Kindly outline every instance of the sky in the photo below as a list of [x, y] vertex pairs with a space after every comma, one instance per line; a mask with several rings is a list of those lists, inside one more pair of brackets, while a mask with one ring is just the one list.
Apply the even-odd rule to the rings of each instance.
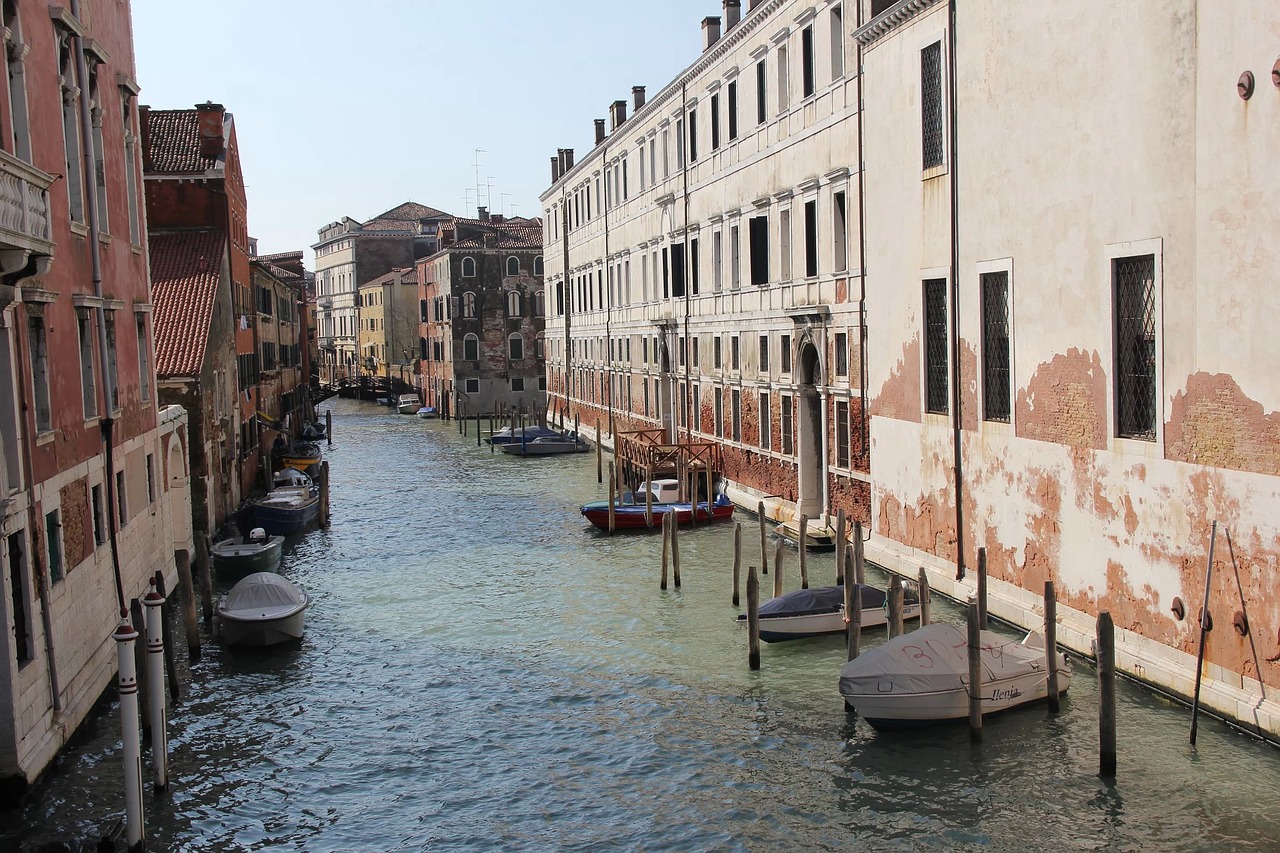
[[490, 0], [478, 4], [432, 0], [229, 0], [216, 4], [169, 0], [132, 0], [139, 102], [157, 109], [189, 108], [209, 100], [233, 113], [248, 198], [248, 224], [262, 254], [305, 249], [309, 269], [318, 229], [345, 216], [364, 221], [409, 199], [458, 215], [475, 216], [478, 190], [492, 212], [522, 216], [542, 215], [538, 197], [550, 184], [550, 159], [560, 147], [574, 147], [579, 157], [594, 144], [593, 118], [608, 118], [609, 103], [624, 98], [631, 113], [631, 86], [645, 85], [650, 98], [700, 55], [703, 17], [722, 14], [719, 0], [534, 0]]

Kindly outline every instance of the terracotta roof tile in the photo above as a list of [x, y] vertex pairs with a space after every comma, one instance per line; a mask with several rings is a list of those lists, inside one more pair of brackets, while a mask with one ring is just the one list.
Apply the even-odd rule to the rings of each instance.
[[372, 223], [382, 220], [391, 220], [416, 224], [423, 219], [446, 217], [450, 215], [435, 208], [413, 202], [405, 202], [372, 218], [363, 224], [367, 229]]
[[149, 110], [149, 135], [151, 172], [158, 174], [202, 174], [221, 165], [221, 159], [201, 156], [197, 110]]
[[150, 258], [157, 374], [161, 376], [198, 376], [201, 371], [228, 241], [224, 232], [217, 229], [204, 230], [149, 235]]

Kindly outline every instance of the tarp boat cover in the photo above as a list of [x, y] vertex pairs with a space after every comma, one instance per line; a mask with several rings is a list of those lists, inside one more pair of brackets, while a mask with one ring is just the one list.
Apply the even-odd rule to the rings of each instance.
[[248, 576], [237, 583], [223, 599], [219, 610], [223, 616], [239, 620], [277, 618], [288, 615], [306, 605], [307, 597], [297, 586], [278, 574], [269, 572], [259, 572]]
[[[968, 645], [966, 633], [953, 625], [935, 623], [897, 637], [842, 666], [839, 683], [841, 694], [847, 697], [936, 693], [944, 691], [968, 690]], [[981, 631], [981, 659], [983, 684], [1045, 671], [1044, 651], [989, 631]]]

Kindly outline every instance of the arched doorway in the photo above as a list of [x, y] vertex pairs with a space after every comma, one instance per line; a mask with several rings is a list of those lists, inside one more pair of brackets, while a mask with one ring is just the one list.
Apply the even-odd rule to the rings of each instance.
[[805, 515], [812, 519], [822, 515], [825, 472], [826, 448], [822, 398], [817, 386], [823, 384], [822, 367], [818, 351], [810, 337], [806, 336], [800, 345], [798, 356], [797, 429], [797, 449], [798, 464], [796, 516]]

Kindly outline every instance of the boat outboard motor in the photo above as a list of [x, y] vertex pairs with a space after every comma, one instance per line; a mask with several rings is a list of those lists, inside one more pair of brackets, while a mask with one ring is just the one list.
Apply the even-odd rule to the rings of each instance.
[[265, 529], [257, 527], [252, 529], [249, 535], [249, 540], [256, 542], [261, 542], [267, 540], [267, 535]]

